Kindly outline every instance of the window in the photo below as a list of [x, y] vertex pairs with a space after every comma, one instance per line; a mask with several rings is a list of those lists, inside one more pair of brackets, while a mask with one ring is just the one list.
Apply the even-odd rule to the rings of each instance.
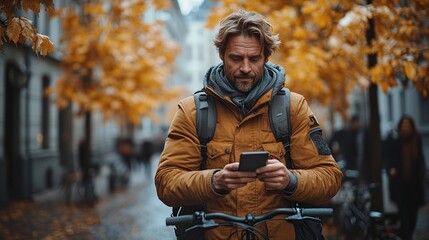
[[50, 78], [46, 76], [45, 75], [42, 79], [42, 95], [41, 122], [42, 122], [41, 127], [41, 144], [43, 149], [45, 149], [49, 148], [49, 139], [50, 119], [50, 101], [49, 96], [45, 94], [46, 89], [50, 86]]

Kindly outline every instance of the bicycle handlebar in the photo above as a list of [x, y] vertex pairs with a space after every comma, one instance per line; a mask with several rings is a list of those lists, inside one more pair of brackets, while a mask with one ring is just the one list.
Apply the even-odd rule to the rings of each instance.
[[333, 215], [333, 209], [331, 208], [305, 208], [300, 210], [302, 210], [302, 215], [305, 216], [323, 217], [329, 217]]
[[191, 223], [193, 221], [194, 217], [194, 215], [182, 215], [184, 216], [168, 217], [166, 219], [166, 225], [168, 226], [173, 225], [177, 225], [185, 223]]
[[271, 218], [278, 215], [285, 214], [290, 216], [284, 220], [300, 220], [306, 217], [328, 217], [333, 215], [333, 208], [278, 208], [269, 212], [259, 215], [255, 216], [250, 214], [244, 217], [239, 217], [223, 213], [211, 213], [197, 212], [192, 215], [186, 215], [166, 218], [166, 225], [168, 226], [173, 225], [188, 224], [202, 220], [216, 220], [214, 219], [222, 220], [239, 223], [247, 223], [252, 222], [253, 224], [270, 219]]

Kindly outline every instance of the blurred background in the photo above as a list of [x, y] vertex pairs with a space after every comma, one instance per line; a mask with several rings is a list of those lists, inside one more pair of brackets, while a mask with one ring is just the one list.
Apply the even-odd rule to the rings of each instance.
[[[171, 211], [157, 200], [152, 183], [153, 174], [172, 118], [176, 110], [178, 100], [200, 89], [206, 70], [220, 61], [213, 43], [216, 24], [222, 17], [240, 8], [257, 11], [267, 17], [282, 40], [282, 46], [270, 60], [285, 67], [287, 75], [286, 86], [306, 97], [315, 113], [335, 154], [339, 147], [335, 137], [349, 127], [352, 119], [358, 118], [368, 141], [355, 144], [366, 147], [366, 158], [361, 160], [358, 170], [366, 173], [367, 181], [383, 185], [372, 194], [372, 208], [387, 214], [397, 211], [389, 197], [384, 155], [383, 142], [394, 131], [401, 115], [411, 115], [422, 138], [426, 167], [429, 167], [429, 36], [428, 1], [316, 1], [253, 1], [170, 0], [166, 1], [112, 0], [24, 0], [0, 2], [0, 80], [0, 207], [0, 239], [29, 239], [14, 230], [24, 218], [22, 211], [30, 212], [48, 202], [44, 207], [61, 206], [73, 206], [71, 210], [59, 209], [57, 214], [98, 216], [95, 221], [86, 222], [88, 227], [102, 225], [102, 211], [107, 211], [115, 199], [132, 199], [131, 194], [145, 194], [145, 211], [153, 207], [147, 221], [157, 215], [161, 222], [156, 228], [163, 230], [163, 221]], [[92, 238], [89, 230], [82, 226], [68, 231], [56, 226], [57, 235], [52, 235], [52, 231], [37, 232], [40, 225], [28, 223], [29, 234], [38, 239], [53, 237], [61, 239], [77, 236]], [[134, 237], [141, 236], [141, 230], [127, 229], [127, 234], [135, 233]], [[119, 237], [118, 231], [104, 236]], [[123, 204], [143, 204], [137, 200]], [[35, 214], [32, 219], [43, 222]], [[337, 162], [344, 156], [337, 153]], [[425, 183], [428, 187], [428, 172]]]

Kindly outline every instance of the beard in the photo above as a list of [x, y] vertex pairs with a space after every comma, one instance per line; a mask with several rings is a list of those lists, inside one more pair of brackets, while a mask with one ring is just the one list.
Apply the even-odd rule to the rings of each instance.
[[251, 83], [236, 83], [235, 85], [236, 89], [240, 91], [240, 92], [247, 93], [251, 91], [254, 85], [254, 82], [249, 82]]
[[[234, 83], [235, 88], [241, 92], [246, 93], [250, 92], [256, 84], [258, 82], [254, 75], [252, 74], [253, 75], [248, 74], [250, 75], [238, 75], [234, 76], [235, 80], [236, 80]], [[249, 82], [240, 82], [239, 79], [242, 78], [250, 78], [253, 80]]]

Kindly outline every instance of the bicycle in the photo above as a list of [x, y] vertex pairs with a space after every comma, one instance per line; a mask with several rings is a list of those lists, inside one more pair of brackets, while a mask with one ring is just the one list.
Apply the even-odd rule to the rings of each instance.
[[360, 239], [373, 240], [377, 239], [382, 240], [399, 240], [400, 238], [394, 234], [394, 232], [386, 226], [384, 214], [380, 212], [371, 210], [372, 189], [373, 190], [382, 186], [377, 183], [359, 183], [359, 173], [355, 170], [346, 169], [343, 162], [339, 160], [339, 165], [343, 172], [345, 178], [339, 192], [339, 196], [341, 204], [337, 212], [338, 213], [336, 221], [339, 225], [339, 237], [346, 239]]
[[[281, 220], [293, 223], [305, 220], [311, 220], [319, 222], [321, 225], [321, 217], [328, 217], [333, 215], [333, 208], [277, 208], [261, 215], [254, 215], [250, 213], [243, 217], [236, 216], [218, 212], [212, 213], [206, 213], [202, 211], [198, 211], [191, 215], [187, 215], [171, 217], [166, 218], [166, 226], [176, 226], [190, 224], [190, 227], [186, 229], [186, 232], [200, 230], [198, 234], [204, 234], [205, 230], [211, 229], [223, 226], [230, 227], [236, 227], [242, 230], [240, 237], [240, 239], [251, 240], [264, 239], [268, 240], [270, 238], [254, 227], [257, 225], [268, 221]], [[288, 215], [284, 218], [274, 218], [279, 215]], [[233, 234], [232, 234], [226, 239], [231, 239]]]
[[61, 185], [64, 190], [66, 204], [72, 204], [76, 200], [81, 201], [84, 205], [93, 207], [98, 201], [98, 197], [95, 190], [94, 178], [96, 177], [99, 171], [98, 166], [91, 166], [90, 168], [83, 170], [66, 173], [63, 177]]

